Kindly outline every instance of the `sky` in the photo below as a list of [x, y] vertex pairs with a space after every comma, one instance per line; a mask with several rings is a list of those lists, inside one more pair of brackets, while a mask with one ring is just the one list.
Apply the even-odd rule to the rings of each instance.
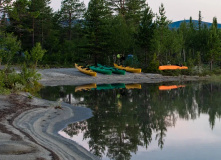
[[[218, 23], [221, 23], [221, 0], [147, 0], [147, 2], [150, 7], [154, 13], [158, 13], [159, 9], [159, 7], [163, 2], [165, 9], [167, 18], [173, 22], [186, 19], [187, 21], [191, 15], [194, 20], [198, 20], [199, 11], [201, 11], [202, 20], [206, 22], [212, 22], [213, 17], [217, 17]], [[61, 0], [51, 0], [51, 6], [54, 10], [55, 11], [59, 9], [61, 4]], [[86, 7], [89, 1], [90, 0], [84, 0]]]

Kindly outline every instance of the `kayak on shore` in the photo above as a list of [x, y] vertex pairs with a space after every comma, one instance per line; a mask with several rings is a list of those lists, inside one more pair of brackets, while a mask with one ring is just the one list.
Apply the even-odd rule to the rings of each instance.
[[110, 75], [112, 74], [112, 71], [110, 70], [108, 70], [103, 67], [97, 66], [98, 67], [94, 66], [90, 66], [89, 68], [94, 71], [97, 72]]
[[79, 65], [75, 63], [75, 68], [76, 68], [81, 72], [87, 74], [91, 76], [96, 76], [97, 74], [97, 73], [91, 70], [92, 69], [84, 68], [84, 67]]
[[136, 68], [130, 67], [126, 66], [128, 67], [123, 67], [122, 65], [118, 65], [114, 63], [114, 67], [119, 69], [124, 70], [128, 72], [137, 73], [141, 73], [141, 68]]
[[126, 70], [125, 72], [125, 70], [118, 69], [114, 67], [107, 66], [99, 64], [98, 65], [99, 67], [103, 67], [104, 69], [112, 71], [112, 73], [118, 74], [125, 75]]
[[170, 65], [162, 65], [164, 66], [159, 66], [159, 70], [171, 70], [184, 69], [188, 69], [188, 67], [186, 66]]

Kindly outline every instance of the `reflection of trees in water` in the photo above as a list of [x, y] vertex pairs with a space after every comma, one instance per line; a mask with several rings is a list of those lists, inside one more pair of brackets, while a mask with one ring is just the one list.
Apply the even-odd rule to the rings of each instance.
[[[221, 113], [220, 85], [216, 84], [197, 84], [193, 85], [190, 85], [184, 88], [179, 88], [175, 90], [165, 91], [159, 91], [157, 85], [142, 85], [142, 90], [113, 90], [82, 92], [74, 93], [74, 88], [68, 87], [64, 87], [64, 98], [68, 94], [72, 94], [76, 100], [77, 99], [84, 98], [84, 103], [94, 111], [94, 117], [85, 121], [69, 125], [65, 130], [67, 134], [72, 135], [76, 134], [80, 131], [84, 131], [84, 138], [89, 138], [89, 147], [94, 154], [101, 157], [106, 151], [106, 156], [112, 159], [131, 159], [131, 152], [137, 153], [138, 146], [148, 147], [152, 140], [152, 135], [154, 131], [156, 134], [155, 140], [156, 139], [160, 148], [163, 148], [164, 143], [167, 130], [167, 127], [174, 126], [178, 117], [186, 120], [195, 119], [202, 113], [209, 115], [209, 121], [212, 129], [215, 124], [215, 119], [220, 117]], [[58, 95], [52, 97], [61, 96], [60, 95]]]

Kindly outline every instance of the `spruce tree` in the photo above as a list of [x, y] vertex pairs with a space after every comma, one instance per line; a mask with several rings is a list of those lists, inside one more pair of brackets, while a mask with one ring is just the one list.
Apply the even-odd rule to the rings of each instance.
[[134, 31], [135, 32], [136, 32], [140, 24], [142, 18], [144, 14], [144, 12], [147, 6], [146, 1], [147, 0], [126, 0], [126, 4], [125, 2], [126, 9], [125, 18], [129, 26], [131, 26]]
[[146, 65], [148, 60], [150, 61], [151, 60], [151, 56], [147, 54], [151, 53], [150, 52], [151, 40], [153, 36], [153, 32], [155, 28], [155, 23], [153, 21], [154, 15], [152, 11], [148, 5], [144, 12], [143, 17], [141, 21], [141, 23], [139, 27], [138, 34], [138, 41], [139, 45], [144, 51], [144, 58], [143, 56], [142, 60], [143, 58]]
[[156, 24], [156, 29], [154, 30], [153, 39], [151, 41], [151, 45], [152, 51], [156, 53], [158, 57], [161, 64], [165, 64], [170, 61], [168, 58], [167, 48], [166, 46], [168, 42], [167, 38], [169, 35], [169, 29], [168, 25], [171, 23], [167, 18], [165, 14], [165, 9], [163, 4], [161, 4], [161, 6], [159, 8], [159, 15], [157, 15]]
[[213, 63], [220, 60], [219, 59], [219, 58], [221, 54], [220, 55], [221, 51], [221, 41], [219, 37], [219, 30], [217, 28], [217, 19], [215, 16], [213, 19], [213, 23], [210, 29], [210, 33], [208, 45], [209, 47], [209, 51], [207, 55], [208, 56], [208, 60], [210, 64], [210, 70], [214, 69], [213, 68]]
[[89, 42], [87, 47], [88, 51], [89, 54], [93, 55], [95, 64], [96, 66], [98, 62], [98, 58], [104, 57], [106, 56], [101, 54], [105, 54], [105, 49], [107, 44], [107, 40], [110, 39], [107, 37], [108, 35], [109, 20], [111, 16], [111, 12], [105, 0], [91, 0], [89, 3], [87, 13], [86, 11], [85, 18], [85, 27], [87, 31], [87, 35]]

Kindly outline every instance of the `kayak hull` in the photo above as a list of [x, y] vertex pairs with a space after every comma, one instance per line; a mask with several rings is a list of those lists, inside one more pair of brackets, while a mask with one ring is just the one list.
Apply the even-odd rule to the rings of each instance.
[[110, 75], [112, 74], [112, 71], [110, 70], [105, 69], [105, 68], [93, 66], [90, 66], [89, 68], [94, 71], [97, 72]]
[[123, 67], [121, 64], [120, 66], [114, 63], [114, 67], [119, 69], [124, 70], [128, 72], [137, 73], [141, 73], [141, 68], [137, 68], [127, 67]]
[[89, 69], [85, 68], [82, 67], [84, 66], [81, 66], [75, 63], [75, 68], [76, 68], [81, 72], [91, 76], [96, 76], [97, 74], [97, 73]]
[[105, 69], [112, 71], [112, 73], [118, 74], [125, 75], [126, 70], [125, 72], [125, 70], [121, 70], [114, 67], [104, 66], [100, 64], [98, 64], [99, 67], [103, 67]]
[[159, 66], [159, 70], [177, 70], [184, 69], [188, 69], [188, 67], [187, 66], [183, 66], [171, 65], [166, 65], [162, 66]]

